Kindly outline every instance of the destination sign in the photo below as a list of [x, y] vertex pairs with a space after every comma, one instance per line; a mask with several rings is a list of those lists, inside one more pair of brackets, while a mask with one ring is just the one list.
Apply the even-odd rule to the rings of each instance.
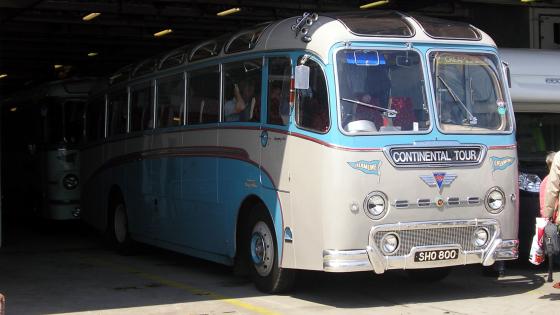
[[425, 148], [403, 147], [389, 148], [389, 155], [392, 161], [395, 166], [409, 166], [407, 167], [433, 165], [431, 166], [452, 165], [477, 165], [481, 160], [483, 151], [481, 146], [463, 146], [459, 147], [443, 147]]

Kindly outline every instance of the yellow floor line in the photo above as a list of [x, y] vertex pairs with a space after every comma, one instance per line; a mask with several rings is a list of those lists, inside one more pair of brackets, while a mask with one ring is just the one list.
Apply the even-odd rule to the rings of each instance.
[[259, 314], [268, 315], [275, 315], [279, 313], [270, 310], [263, 307], [257, 306], [234, 298], [230, 298], [210, 291], [199, 289], [193, 286], [160, 277], [159, 276], [144, 272], [128, 266], [124, 266], [104, 261], [87, 259], [87, 263], [94, 263], [95, 265], [104, 266], [117, 271], [122, 271], [133, 274], [142, 278], [149, 280], [171, 287], [185, 291], [195, 295], [202, 295], [210, 298], [214, 300], [218, 300]]

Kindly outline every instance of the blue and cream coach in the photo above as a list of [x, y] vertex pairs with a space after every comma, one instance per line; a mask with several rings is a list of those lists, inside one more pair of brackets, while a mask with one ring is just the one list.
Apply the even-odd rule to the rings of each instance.
[[498, 260], [517, 259], [517, 161], [512, 108], [507, 88], [507, 68], [498, 57], [491, 37], [471, 25], [400, 13], [379, 11], [323, 14], [310, 14], [256, 26], [231, 36], [210, 39], [125, 68], [113, 75], [93, 96], [86, 113], [86, 145], [82, 155], [83, 218], [97, 228], [111, 233], [118, 247], [125, 247], [132, 239], [236, 267], [250, 273], [258, 288], [269, 293], [289, 289], [296, 269], [333, 272], [372, 271], [379, 274], [391, 269], [432, 270], [445, 274], [449, 266], [472, 264], [492, 265]]

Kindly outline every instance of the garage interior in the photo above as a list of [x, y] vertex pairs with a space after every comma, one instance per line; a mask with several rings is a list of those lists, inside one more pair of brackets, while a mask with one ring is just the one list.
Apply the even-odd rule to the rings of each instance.
[[[11, 314], [10, 308], [29, 314], [111, 311], [117, 314], [188, 312], [193, 314], [263, 312], [235, 303], [226, 303], [208, 308], [204, 302], [246, 297], [250, 284], [231, 275], [229, 269], [196, 259], [151, 248], [142, 248], [132, 257], [118, 257], [105, 247], [102, 237], [77, 221], [55, 222], [36, 219], [33, 201], [10, 198], [2, 189], [11, 178], [6, 178], [5, 171], [10, 166], [3, 163], [0, 172], [2, 197], [0, 201], [0, 293], [6, 296], [6, 314]], [[166, 0], [5, 0], [0, 2], [0, 109], [4, 100], [44, 82], [74, 77], [106, 77], [123, 67], [192, 43], [234, 32], [259, 23], [300, 15], [305, 12], [355, 11], [373, 1], [299, 0], [206, 0], [188, 1]], [[367, 10], [397, 10], [472, 24], [489, 34], [500, 48], [560, 49], [560, 0], [451, 0], [389, 0]], [[304, 278], [327, 287], [333, 281], [352, 290], [351, 281], [364, 281], [351, 275], [346, 282], [339, 277], [322, 278], [314, 273]], [[523, 265], [520, 272], [531, 289], [543, 284], [539, 277], [534, 276], [535, 269]], [[392, 280], [405, 281], [397, 275], [375, 285], [367, 284], [362, 286], [374, 290], [391, 285]], [[328, 290], [323, 300], [316, 301], [304, 294], [303, 300], [328, 304], [328, 296], [335, 293]], [[515, 286], [500, 294], [514, 294], [526, 290]], [[497, 289], [504, 287], [488, 280], [489, 287]], [[345, 307], [344, 302], [332, 302], [331, 307]], [[309, 284], [303, 286], [311, 291], [321, 289]], [[11, 136], [1, 129], [0, 140]], [[205, 281], [210, 281], [204, 290], [198, 288]], [[418, 302], [423, 297], [411, 297], [410, 302]], [[412, 286], [408, 291], [421, 290], [419, 286]], [[232, 9], [233, 13], [223, 15], [219, 13]], [[468, 278], [471, 267], [460, 281]], [[445, 295], [445, 288], [434, 290]], [[203, 302], [194, 307], [188, 303]], [[166, 30], [171, 30], [162, 35], [155, 35]], [[2, 149], [0, 160], [6, 155]], [[253, 299], [261, 294], [253, 292]], [[162, 311], [156, 308], [166, 304]], [[34, 178], [22, 178], [30, 182]], [[494, 294], [488, 288], [485, 293]]]

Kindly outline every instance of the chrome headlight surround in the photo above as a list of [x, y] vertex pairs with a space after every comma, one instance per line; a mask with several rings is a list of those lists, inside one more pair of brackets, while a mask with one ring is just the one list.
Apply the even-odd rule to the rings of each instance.
[[380, 219], [385, 216], [387, 212], [388, 206], [387, 196], [382, 192], [378, 191], [375, 191], [368, 194], [365, 199], [363, 204], [363, 208], [366, 215], [372, 219], [376, 220]]
[[390, 232], [383, 235], [379, 242], [379, 247], [384, 255], [388, 255], [387, 256], [395, 254], [398, 250], [400, 246], [400, 239], [397, 233], [393, 232]]
[[491, 188], [487, 193], [485, 199], [485, 206], [488, 212], [493, 214], [497, 214], [501, 212], [505, 208], [506, 202], [506, 198], [505, 194], [501, 188], [496, 186]]
[[488, 244], [488, 243], [490, 239], [490, 234], [487, 228], [483, 227], [479, 227], [474, 231], [472, 241], [473, 245], [477, 248], [479, 248], [483, 247]]
[[77, 175], [73, 174], [68, 174], [63, 177], [62, 182], [63, 187], [68, 190], [74, 190], [79, 184], [79, 180]]

